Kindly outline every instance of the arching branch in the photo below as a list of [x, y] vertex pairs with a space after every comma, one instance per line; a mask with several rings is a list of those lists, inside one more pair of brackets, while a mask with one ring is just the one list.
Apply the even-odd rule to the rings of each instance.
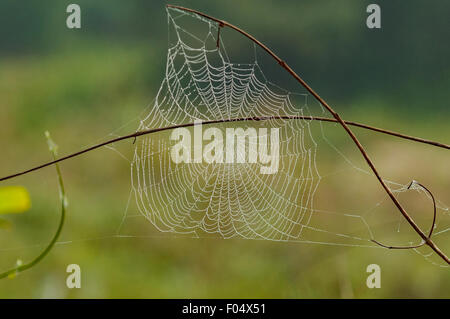
[[[10, 175], [0, 178], [0, 182], [33, 172], [51, 165], [76, 157], [104, 146], [128, 139], [133, 138], [133, 145], [135, 142], [137, 137], [173, 129], [184, 127], [190, 127], [195, 125], [195, 123], [186, 123], [177, 125], [140, 131], [127, 135], [115, 138], [95, 145], [77, 152], [61, 157], [56, 160], [42, 164], [32, 168]], [[248, 121], [254, 121], [277, 120], [281, 119], [286, 120], [305, 120], [337, 123], [336, 119], [320, 117], [302, 116], [273, 116], [269, 117], [252, 117], [214, 120], [202, 122], [203, 125], [207, 125], [221, 123]], [[399, 133], [371, 126], [355, 122], [346, 121], [347, 125], [349, 125], [396, 137], [430, 145], [446, 149], [450, 149], [450, 146], [445, 144]]]
[[419, 236], [425, 241], [428, 246], [444, 260], [448, 264], [450, 264], [450, 259], [427, 237], [409, 215], [386, 184], [380, 175], [365, 149], [360, 142], [349, 126], [331, 106], [317, 93], [284, 61], [264, 44], [248, 33], [241, 29], [225, 21], [213, 17], [198, 11], [191, 9], [173, 5], [167, 5], [168, 8], [173, 8], [182, 11], [192, 13], [215, 22], [224, 27], [228, 27], [240, 33], [255, 43], [270, 55], [275, 60], [294, 78], [331, 114], [347, 133], [357, 147], [388, 196], [406, 220]]

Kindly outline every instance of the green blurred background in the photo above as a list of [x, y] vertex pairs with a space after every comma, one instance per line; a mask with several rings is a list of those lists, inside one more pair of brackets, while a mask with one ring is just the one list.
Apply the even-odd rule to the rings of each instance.
[[[128, 221], [121, 231], [134, 236], [129, 238], [116, 237], [130, 193], [129, 163], [111, 149], [102, 149], [61, 164], [70, 204], [67, 222], [59, 243], [42, 263], [12, 280], [0, 280], [0, 298], [104, 298], [108, 297], [195, 298], [261, 297], [270, 298], [363, 298], [450, 297], [450, 270], [432, 264], [413, 251], [392, 251], [381, 249], [238, 240], [194, 239], [158, 234], [150, 223]], [[137, 128], [139, 117], [155, 96], [163, 77], [167, 50], [167, 19], [164, 1], [77, 1], [82, 10], [82, 28], [70, 30], [65, 26], [67, 1], [23, 1], [3, 0], [0, 5], [0, 175], [4, 176], [50, 159], [43, 132], [48, 129], [57, 143], [61, 154], [67, 154], [115, 135], [133, 132]], [[341, 114], [344, 118], [448, 143], [450, 139], [449, 118], [450, 81], [448, 1], [377, 1], [382, 10], [382, 30], [370, 30], [365, 26], [367, 1], [237, 1], [178, 1], [173, 3], [202, 11], [240, 26], [272, 48]], [[0, 269], [10, 268], [18, 258], [27, 261], [37, 254], [51, 238], [59, 219], [57, 185], [54, 168], [50, 168], [7, 182], [2, 185], [25, 185], [30, 191], [34, 207], [26, 214], [10, 217], [16, 227], [9, 231], [0, 231]], [[448, 192], [450, 183], [448, 151], [357, 130], [358, 134], [384, 177], [406, 184], [413, 178], [429, 186], [444, 203], [449, 201]], [[319, 206], [339, 211], [371, 209], [384, 195], [373, 177], [364, 178], [355, 173], [346, 180], [331, 178], [317, 199]], [[390, 222], [382, 220], [381, 239], [397, 245], [398, 214], [388, 202], [378, 217], [396, 215]], [[329, 137], [338, 148], [361, 167], [367, 168], [342, 130], [330, 128]], [[323, 156], [318, 158], [318, 165], [326, 171], [339, 172], [347, 168], [341, 157], [324, 147]], [[82, 288], [70, 290], [66, 286], [66, 265], [78, 263], [82, 270]], [[382, 271], [382, 289], [366, 288], [366, 266], [373, 263], [380, 264]], [[130, 159], [133, 147], [132, 141], [126, 141], [114, 148]], [[441, 248], [450, 254], [449, 235], [439, 237]], [[449, 227], [448, 214], [441, 212], [441, 230]], [[429, 225], [429, 205], [422, 216], [424, 225]], [[271, 81], [285, 85], [284, 80], [273, 75]], [[130, 205], [128, 215], [137, 214], [136, 206]]]

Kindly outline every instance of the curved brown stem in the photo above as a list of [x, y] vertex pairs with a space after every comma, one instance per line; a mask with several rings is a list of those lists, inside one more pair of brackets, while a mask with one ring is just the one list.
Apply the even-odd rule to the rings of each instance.
[[422, 184], [416, 181], [412, 181], [409, 186], [408, 189], [411, 188], [411, 187], [414, 183], [418, 185], [426, 191], [430, 196], [432, 200], [433, 206], [433, 210], [434, 210], [433, 214], [433, 218], [430, 230], [428, 236], [428, 238], [431, 238], [432, 235], [436, 224], [437, 212], [437, 207], [435, 198], [432, 192], [426, 187]]
[[372, 239], [371, 240], [371, 241], [380, 246], [384, 248], [391, 249], [400, 249], [398, 250], [405, 249], [410, 249], [419, 248], [425, 245], [426, 243], [427, 242], [423, 242], [420, 244], [412, 246], [390, 246], [383, 244], [376, 240]]
[[287, 63], [280, 58], [264, 44], [248, 33], [237, 27], [225, 21], [213, 17], [198, 11], [191, 9], [173, 5], [167, 5], [167, 7], [195, 14], [205, 18], [216, 22], [220, 25], [230, 28], [240, 33], [252, 41], [260, 47], [276, 60], [280, 65], [283, 68], [303, 86], [322, 106], [326, 108], [331, 115], [337, 120], [347, 133], [357, 147], [374, 174], [385, 191], [400, 212], [414, 230], [426, 243], [434, 251], [445, 261], [450, 265], [450, 260], [421, 230], [409, 215], [397, 199], [381, 177], [375, 166], [364, 148], [350, 128], [335, 110], [308, 85], [293, 69], [289, 67]]
[[[128, 139], [133, 138], [133, 145], [135, 142], [137, 137], [163, 131], [177, 128], [194, 126], [196, 123], [187, 123], [185, 124], [175, 125], [171, 126], [140, 131], [127, 135], [115, 138], [90, 147], [63, 157], [57, 159], [57, 160], [45, 163], [24, 171], [0, 178], [0, 182], [26, 174], [66, 160], [78, 156], [109, 144]], [[256, 117], [238, 118], [215, 120], [202, 122], [203, 125], [232, 122], [249, 121], [259, 121], [283, 119], [286, 120], [305, 120], [337, 123], [337, 119], [330, 118], [306, 116], [273, 116], [269, 117]], [[371, 126], [355, 122], [344, 121], [349, 125], [401, 138], [421, 143], [423, 143], [447, 149], [450, 149], [450, 146], [442, 143], [423, 139]]]
[[[412, 185], [415, 184], [419, 185], [422, 188], [429, 194], [432, 200], [433, 206], [433, 217], [431, 226], [428, 237], [428, 240], [430, 240], [436, 224], [437, 211], [437, 207], [436, 202], [434, 196], [430, 190], [420, 183], [416, 181], [412, 180], [407, 189], [411, 189]], [[372, 239], [371, 240], [371, 241], [382, 247], [389, 249], [412, 249], [421, 247], [425, 245], [427, 241], [422, 241], [422, 243], [420, 244], [409, 246], [390, 246], [383, 244], [376, 240]]]

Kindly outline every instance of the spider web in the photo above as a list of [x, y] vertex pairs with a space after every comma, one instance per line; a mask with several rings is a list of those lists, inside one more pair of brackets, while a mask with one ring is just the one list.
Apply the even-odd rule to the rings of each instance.
[[[331, 176], [351, 170], [374, 181], [374, 176], [337, 146], [326, 130], [331, 126], [343, 131], [338, 125], [318, 123], [308, 119], [252, 121], [216, 124], [218, 128], [234, 127], [247, 128], [280, 128], [280, 154], [279, 168], [276, 174], [260, 174], [261, 163], [189, 163], [175, 164], [170, 157], [171, 148], [170, 131], [138, 137], [131, 165], [132, 192], [141, 217], [145, 218], [160, 231], [197, 237], [236, 238], [311, 243], [338, 246], [352, 246], [378, 248], [370, 239], [382, 237], [374, 228], [374, 219], [381, 221], [381, 231], [385, 233], [392, 230], [380, 215], [379, 208], [390, 202], [383, 193], [375, 203], [367, 202], [367, 198], [358, 198], [363, 204], [356, 210], [341, 212], [316, 207], [327, 201], [326, 196], [316, 201], [318, 187], [330, 183]], [[218, 40], [218, 25], [201, 17], [174, 9], [168, 9], [169, 44], [165, 75], [153, 104], [146, 108], [137, 130], [143, 130], [195, 122], [195, 121], [226, 120], [237, 118], [294, 116], [301, 117], [313, 116], [312, 108], [323, 116], [327, 115], [319, 103], [311, 107], [312, 99], [307, 93], [287, 90], [268, 80], [253, 45], [253, 60], [249, 63], [241, 63], [229, 56], [223, 34]], [[450, 217], [448, 206], [437, 200], [437, 223], [432, 238], [444, 252], [449, 251]], [[421, 202], [430, 203], [431, 197], [418, 183], [405, 184], [384, 180], [397, 196], [413, 193], [421, 195]], [[136, 228], [129, 234], [124, 234], [125, 220], [135, 219], [136, 215], [129, 214], [131, 196], [116, 235], [60, 241], [59, 246], [83, 240], [102, 240], [117, 237], [148, 237], [136, 235]], [[320, 171], [317, 159], [325, 160], [320, 150], [329, 147], [345, 166], [342, 171]], [[413, 237], [401, 237], [397, 234], [408, 227], [398, 215], [392, 243], [399, 245], [417, 244], [417, 234], [413, 233]], [[447, 267], [426, 247], [414, 251], [438, 266]], [[1, 254], [30, 247], [0, 247]], [[195, 23], [192, 28], [182, 28], [185, 19]], [[107, 147], [129, 161], [113, 144]], [[134, 119], [109, 135], [115, 136]], [[430, 216], [426, 214], [424, 228], [429, 226]], [[342, 188], [350, 188], [351, 184], [337, 185]], [[47, 243], [32, 245], [39, 248]], [[392, 206], [388, 213], [392, 216]]]
[[[174, 143], [170, 139], [170, 131], [141, 137], [137, 140], [131, 167], [132, 189], [140, 215], [150, 222], [161, 232], [191, 235], [195, 237], [216, 236], [223, 238], [236, 238], [302, 242], [353, 246], [376, 247], [370, 240], [376, 237], [368, 223], [375, 208], [388, 201], [385, 196], [372, 207], [360, 213], [343, 213], [315, 208], [315, 194], [323, 178], [327, 176], [319, 172], [316, 159], [318, 155], [318, 139], [325, 142], [346, 163], [361, 174], [373, 177], [372, 173], [362, 169], [334, 145], [327, 137], [322, 123], [316, 123], [306, 118], [295, 120], [282, 120], [248, 121], [213, 124], [222, 130], [229, 127], [252, 128], [279, 128], [280, 144], [279, 168], [276, 174], [260, 174], [261, 163], [173, 163], [170, 154]], [[303, 117], [312, 116], [307, 93], [292, 92], [284, 89], [268, 80], [257, 58], [256, 47], [251, 63], [236, 63], [229, 57], [223, 35], [219, 36], [219, 24], [199, 16], [172, 8], [168, 8], [169, 45], [164, 78], [152, 106], [140, 122], [137, 131], [190, 123], [197, 121], [228, 120], [237, 118], [294, 116]], [[438, 201], [438, 206], [439, 218], [433, 238], [441, 237], [448, 232], [448, 207]], [[403, 184], [386, 181], [393, 192], [398, 194], [413, 191], [419, 192], [431, 201], [429, 194], [416, 184]], [[352, 230], [340, 230], [332, 223], [346, 219]], [[428, 258], [432, 255], [417, 249], [418, 253]], [[317, 104], [316, 110], [324, 114], [321, 104]], [[190, 28], [183, 28], [187, 20]], [[128, 204], [124, 219], [128, 217]]]

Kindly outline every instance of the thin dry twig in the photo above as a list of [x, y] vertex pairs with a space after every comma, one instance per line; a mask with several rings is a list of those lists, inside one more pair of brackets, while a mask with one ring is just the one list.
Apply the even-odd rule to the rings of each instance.
[[[417, 184], [429, 194], [432, 200], [433, 208], [433, 217], [432, 222], [428, 236], [427, 235], [428, 240], [431, 240], [432, 235], [436, 225], [437, 211], [437, 207], [434, 195], [433, 194], [429, 189], [420, 183], [414, 180], [412, 180], [407, 189], [412, 189], [410, 188], [414, 185], [412, 184]], [[425, 245], [427, 241], [422, 241], [420, 244], [408, 246], [391, 246], [383, 244], [378, 241], [374, 239], [371, 239], [371, 241], [380, 246], [389, 249], [412, 249], [419, 248]]]
[[[185, 123], [187, 124], [182, 124], [146, 130], [135, 132], [131, 134], [119, 137], [103, 142], [82, 150], [60, 158], [54, 161], [48, 162], [26, 170], [7, 176], [0, 178], [0, 182], [27, 174], [46, 167], [83, 154], [104, 146], [120, 141], [133, 138], [133, 145], [135, 142], [137, 137], [159, 132], [178, 128], [194, 126], [196, 123]], [[302, 116], [271, 116], [269, 117], [256, 117], [238, 118], [214, 120], [202, 122], [203, 125], [232, 122], [249, 121], [259, 121], [283, 119], [286, 120], [304, 120], [319, 121], [337, 123], [336, 119], [320, 117]], [[411, 136], [359, 123], [356, 122], [344, 121], [349, 125], [401, 138], [446, 149], [450, 149], [450, 146], [442, 143]]]

